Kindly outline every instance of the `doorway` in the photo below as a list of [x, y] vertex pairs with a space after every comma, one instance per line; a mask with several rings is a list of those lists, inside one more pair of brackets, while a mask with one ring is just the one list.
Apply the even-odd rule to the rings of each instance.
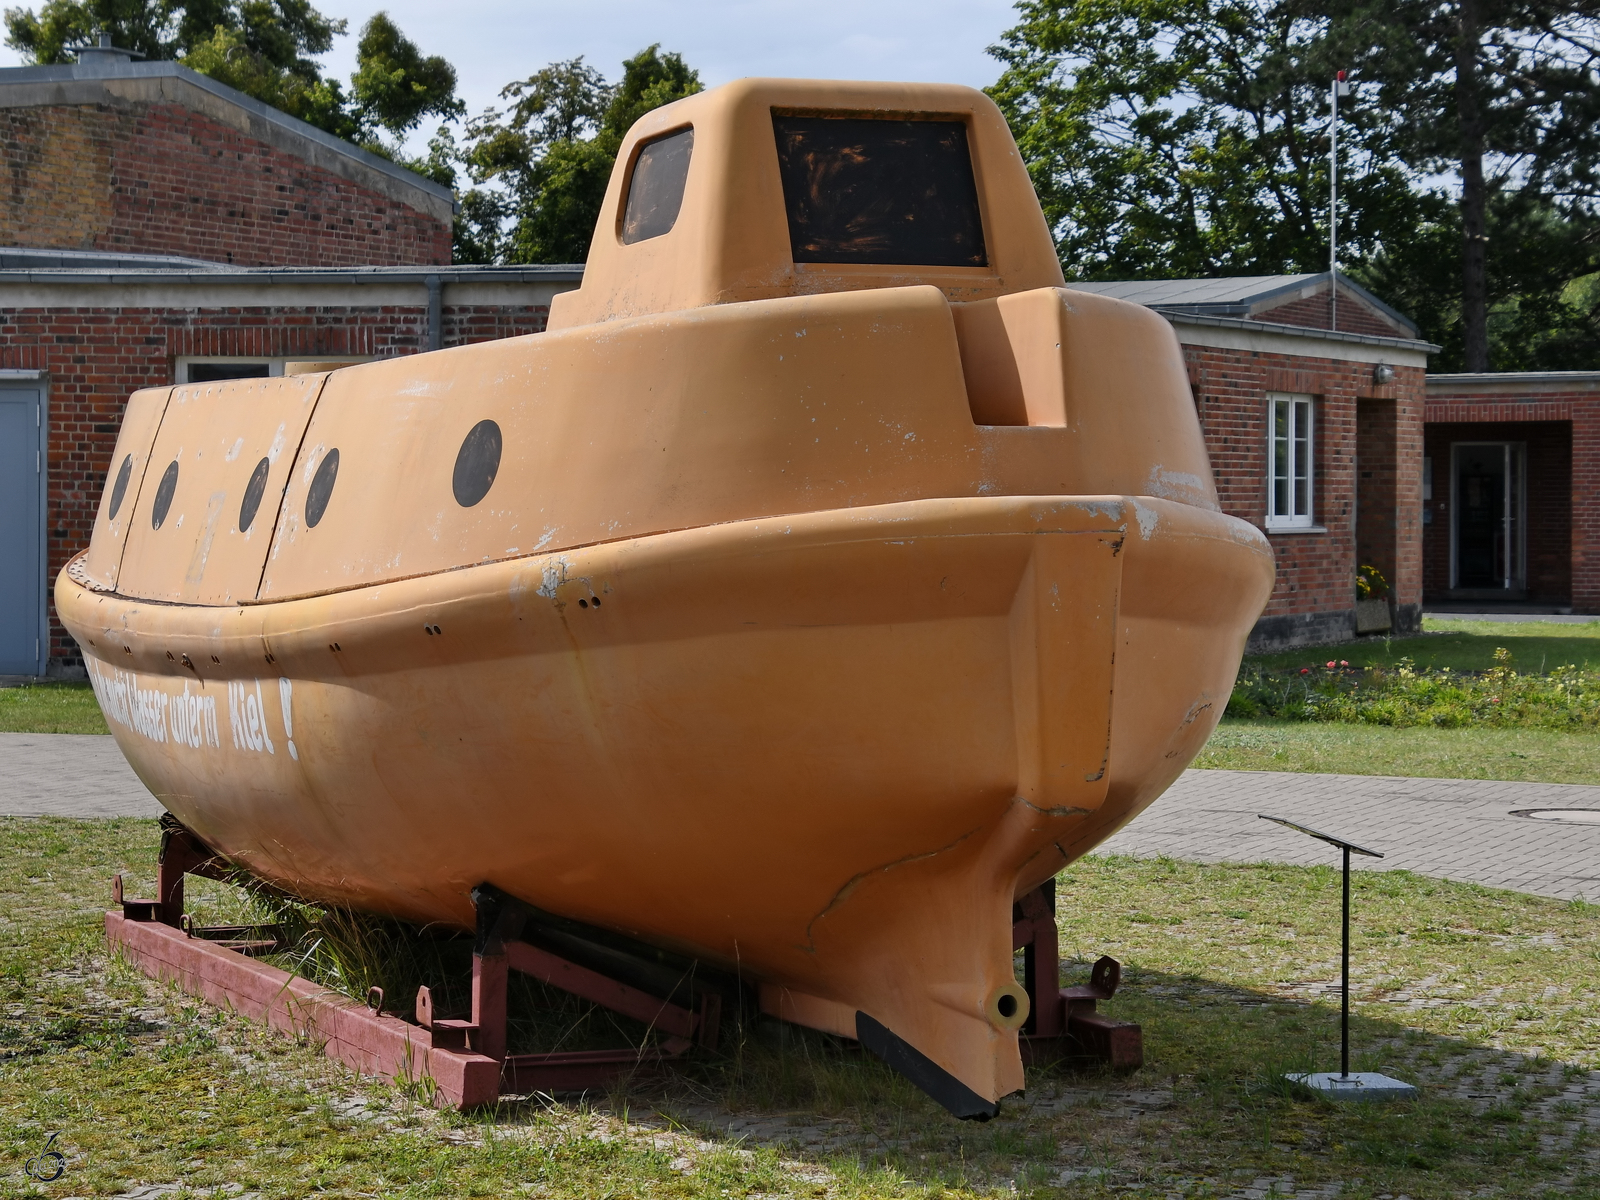
[[1459, 591], [1502, 594], [1508, 599], [1526, 591], [1526, 445], [1520, 442], [1460, 442], [1451, 446], [1452, 588]]
[[44, 673], [45, 631], [44, 458], [43, 386], [38, 384], [24, 387], [0, 385], [0, 675], [40, 675]]

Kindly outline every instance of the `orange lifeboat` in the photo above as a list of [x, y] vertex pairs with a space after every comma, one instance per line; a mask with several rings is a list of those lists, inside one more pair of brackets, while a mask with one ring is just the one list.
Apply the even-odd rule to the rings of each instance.
[[416, 920], [472, 926], [472, 889], [485, 882], [540, 909], [741, 971], [775, 1015], [855, 1038], [867, 1023], [934, 1065], [976, 1116], [1023, 1083], [1017, 1036], [1029, 1002], [1012, 974], [1011, 903], [1130, 820], [1176, 779], [1214, 729], [1274, 571], [1264, 536], [1220, 510], [1178, 343], [1166, 321], [1140, 307], [1066, 289], [1047, 227], [1002, 116], [981, 92], [945, 86], [746, 80], [653, 111], [630, 131], [613, 174], [581, 289], [557, 297], [548, 332], [312, 374], [141, 390], [130, 400], [90, 548], [60, 575], [55, 596], [120, 746], [153, 794], [213, 849], [296, 893]]

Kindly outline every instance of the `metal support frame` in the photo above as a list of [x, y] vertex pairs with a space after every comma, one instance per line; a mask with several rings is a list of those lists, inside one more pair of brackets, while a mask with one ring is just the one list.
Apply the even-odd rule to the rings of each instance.
[[[485, 883], [471, 893], [477, 913], [469, 1019], [439, 1017], [429, 987], [418, 989], [412, 1023], [384, 1013], [381, 991], [361, 1005], [253, 958], [283, 948], [282, 930], [275, 926], [198, 926], [184, 912], [185, 875], [234, 880], [236, 871], [173, 818], [164, 816], [156, 900], [127, 898], [120, 874], [112, 883], [117, 910], [106, 915], [107, 939], [149, 974], [176, 982], [191, 993], [301, 1036], [321, 1037], [328, 1054], [363, 1072], [410, 1080], [431, 1079], [436, 1100], [465, 1108], [494, 1102], [501, 1094], [588, 1090], [630, 1074], [658, 1069], [696, 1048], [715, 1050], [723, 1000], [719, 989], [691, 976], [695, 965], [606, 930], [593, 929], [542, 911]], [[1014, 908], [1013, 946], [1024, 950], [1025, 980], [1032, 1007], [1020, 1041], [1024, 1061], [1035, 1066], [1068, 1059], [1129, 1071], [1143, 1065], [1142, 1028], [1098, 1013], [1097, 1002], [1111, 998], [1120, 982], [1120, 964], [1106, 956], [1095, 964], [1089, 985], [1061, 989], [1053, 882], [1024, 896]], [[508, 1054], [507, 998], [510, 972], [516, 971], [644, 1024], [659, 1035], [659, 1043], [638, 1048], [535, 1054]]]
[[1013, 947], [1024, 950], [1024, 984], [1032, 1005], [1019, 1041], [1025, 1064], [1042, 1065], [1064, 1060], [1103, 1065], [1115, 1070], [1131, 1071], [1143, 1066], [1142, 1028], [1138, 1024], [1115, 1020], [1097, 1011], [1097, 1002], [1111, 999], [1120, 983], [1121, 963], [1104, 955], [1093, 966], [1089, 985], [1059, 988], [1059, 955], [1053, 880], [1021, 898], [1013, 909]]
[[[569, 1090], [600, 1086], [622, 1074], [658, 1067], [696, 1047], [715, 1050], [720, 1021], [721, 995], [709, 989], [700, 989], [693, 1009], [659, 997], [521, 939], [525, 928], [544, 915], [485, 883], [472, 892], [478, 916], [473, 960], [471, 1018], [465, 1021], [435, 1018], [431, 991], [424, 985], [416, 999], [416, 1023], [429, 1032], [434, 1049], [468, 1049], [501, 1062], [508, 1089], [515, 1092]], [[512, 969], [640, 1022], [665, 1035], [659, 1046], [633, 1049], [510, 1055], [507, 1051], [507, 990]]]
[[[467, 1021], [436, 1017], [431, 991], [424, 985], [415, 999], [415, 1025], [382, 1013], [382, 990], [374, 988], [366, 1005], [334, 995], [252, 957], [284, 948], [281, 928], [269, 925], [200, 927], [184, 911], [184, 878], [188, 873], [228, 881], [234, 870], [174, 818], [164, 816], [156, 900], [127, 898], [120, 874], [113, 879], [114, 911], [106, 914], [107, 939], [150, 975], [179, 983], [186, 991], [299, 1035], [321, 1035], [328, 1054], [363, 1072], [410, 1080], [432, 1079], [437, 1100], [465, 1108], [493, 1102], [503, 1093], [574, 1091], [603, 1086], [620, 1076], [656, 1069], [696, 1048], [716, 1049], [723, 997], [711, 986], [678, 978], [661, 953], [595, 930], [608, 944], [591, 946], [595, 958], [669, 991], [667, 1000], [524, 938], [581, 946], [583, 927], [546, 914], [484, 883], [472, 892], [478, 919], [473, 957], [471, 1015]], [[512, 969], [643, 1023], [663, 1036], [658, 1045], [610, 1050], [515, 1055], [507, 1053], [507, 991]], [[682, 992], [690, 1003], [675, 1002]]]

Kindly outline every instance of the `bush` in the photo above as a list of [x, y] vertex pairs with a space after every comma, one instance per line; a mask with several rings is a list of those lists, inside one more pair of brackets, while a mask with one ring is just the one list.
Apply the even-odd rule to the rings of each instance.
[[1503, 647], [1494, 651], [1495, 666], [1481, 673], [1455, 672], [1448, 668], [1418, 669], [1411, 658], [1403, 658], [1393, 667], [1356, 668], [1341, 659], [1295, 669], [1271, 669], [1247, 665], [1241, 670], [1227, 708], [1227, 716], [1363, 723], [1403, 727], [1430, 726], [1454, 728], [1478, 725], [1568, 730], [1600, 728], [1600, 671], [1567, 665], [1542, 674], [1520, 674], [1514, 669], [1511, 652]]

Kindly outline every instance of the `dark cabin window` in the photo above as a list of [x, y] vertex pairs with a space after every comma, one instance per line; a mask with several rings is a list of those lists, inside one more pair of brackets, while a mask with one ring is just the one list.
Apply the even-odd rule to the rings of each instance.
[[222, 381], [238, 379], [269, 377], [270, 365], [262, 362], [235, 362], [233, 363], [189, 363], [187, 370], [187, 382], [192, 383]]
[[773, 115], [794, 262], [809, 263], [982, 267], [988, 264], [965, 122]]
[[630, 244], [663, 235], [672, 229], [681, 208], [693, 146], [693, 127], [648, 142], [641, 148], [631, 176], [622, 229], [622, 243]]

